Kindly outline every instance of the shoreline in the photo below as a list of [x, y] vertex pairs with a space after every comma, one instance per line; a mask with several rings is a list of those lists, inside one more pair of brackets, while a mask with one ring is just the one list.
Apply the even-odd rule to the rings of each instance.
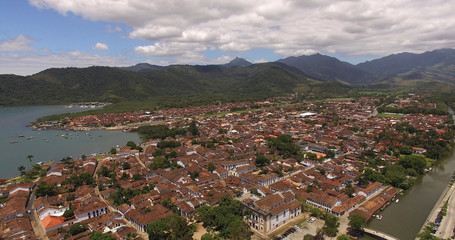
[[89, 127], [83, 126], [77, 127], [70, 127], [66, 128], [60, 127], [53, 127], [43, 126], [41, 127], [34, 124], [34, 123], [27, 126], [31, 128], [35, 131], [52, 130], [74, 131], [90, 131], [95, 130], [116, 131], [125, 131], [125, 130], [129, 131], [131, 129], [129, 128], [134, 128], [147, 125], [155, 125], [164, 124], [167, 122], [163, 120], [159, 120], [161, 121], [148, 121], [144, 122], [132, 123], [125, 125], [120, 125], [109, 127]]
[[[433, 222], [435, 221], [439, 213], [443, 207], [445, 203], [449, 198], [450, 197], [455, 194], [455, 184], [450, 185], [450, 182], [449, 182], [442, 193], [441, 194], [434, 206], [430, 212], [424, 223], [420, 229], [418, 233], [422, 232], [428, 223]], [[450, 195], [448, 193], [451, 191]]]

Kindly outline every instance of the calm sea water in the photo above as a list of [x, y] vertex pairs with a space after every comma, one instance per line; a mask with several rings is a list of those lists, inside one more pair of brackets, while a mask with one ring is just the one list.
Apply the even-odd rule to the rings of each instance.
[[[18, 175], [17, 166], [24, 165], [28, 170], [33, 163], [42, 162], [53, 160], [59, 160], [68, 156], [79, 157], [84, 154], [89, 156], [93, 153], [101, 153], [108, 152], [112, 147], [124, 145], [131, 140], [138, 143], [140, 139], [136, 133], [131, 133], [119, 131], [106, 131], [102, 130], [80, 131], [47, 130], [37, 131], [25, 126], [40, 117], [54, 114], [81, 111], [86, 109], [76, 108], [65, 108], [65, 106], [34, 106], [32, 107], [14, 107], [0, 108], [0, 178], [9, 178]], [[32, 163], [27, 159], [27, 155], [33, 155]]]

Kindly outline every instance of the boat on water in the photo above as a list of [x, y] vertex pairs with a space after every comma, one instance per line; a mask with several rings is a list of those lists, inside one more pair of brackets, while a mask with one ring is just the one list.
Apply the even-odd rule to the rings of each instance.
[[398, 203], [399, 201], [399, 199], [396, 199], [395, 202]]
[[11, 141], [10, 144], [14, 144], [18, 143], [18, 141]]
[[382, 216], [380, 215], [376, 215], [376, 219], [378, 220], [382, 220]]

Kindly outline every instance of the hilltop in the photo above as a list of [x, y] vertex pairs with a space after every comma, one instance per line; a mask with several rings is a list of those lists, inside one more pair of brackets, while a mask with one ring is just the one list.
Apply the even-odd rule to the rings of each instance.
[[291, 57], [268, 63], [254, 64], [242, 58], [236, 58], [226, 64], [216, 65], [182, 65], [160, 66], [143, 63], [128, 67], [105, 67], [97, 66], [85, 68], [51, 68], [30, 76], [0, 75], [0, 106], [51, 104], [57, 104], [88, 101], [99, 101], [115, 103], [136, 102], [149, 102], [155, 105], [168, 106], [200, 104], [209, 104], [229, 101], [258, 100], [297, 92], [312, 97], [326, 96], [331, 94], [345, 95], [353, 88], [385, 89], [398, 88], [436, 90], [444, 89], [448, 90], [453, 89], [455, 81], [455, 49], [441, 49], [420, 54], [406, 53], [395, 54], [355, 65], [321, 54], [316, 54], [309, 56]]

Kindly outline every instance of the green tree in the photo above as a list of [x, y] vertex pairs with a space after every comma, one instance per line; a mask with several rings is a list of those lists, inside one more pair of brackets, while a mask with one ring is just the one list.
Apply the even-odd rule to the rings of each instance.
[[116, 154], [117, 152], [116, 148], [111, 148], [110, 153], [111, 154]]
[[344, 234], [337, 236], [337, 240], [351, 240], [351, 239], [348, 235]]
[[421, 232], [417, 234], [417, 238], [421, 240], [444, 240], [441, 238], [437, 237], [432, 234], [433, 226], [434, 228], [434, 223], [431, 222], [425, 226], [422, 232]]
[[193, 136], [197, 136], [199, 135], [199, 131], [197, 127], [195, 122], [194, 121], [192, 122], [191, 123], [188, 128], [188, 130]]
[[103, 233], [96, 231], [94, 231], [90, 237], [90, 240], [115, 240], [116, 238], [109, 233]]
[[162, 168], [169, 168], [171, 165], [170, 161], [165, 158], [161, 156], [154, 158], [152, 164], [148, 167], [153, 170], [154, 170]]
[[324, 240], [325, 233], [323, 229], [319, 228], [317, 228], [315, 237], [313, 238], [316, 240]]
[[168, 148], [172, 148], [170, 149], [175, 148], [181, 146], [180, 142], [176, 141], [169, 141], [163, 140], [159, 142], [158, 141], [157, 147], [161, 149]]
[[98, 171], [98, 175], [104, 177], [108, 177], [110, 178], [112, 174], [110, 170], [105, 166], [103, 166], [102, 165], [101, 170]]
[[336, 236], [338, 232], [338, 228], [340, 224], [339, 221], [338, 217], [335, 216], [330, 214], [326, 214], [325, 217], [325, 223], [323, 227], [323, 230], [326, 235], [330, 237], [334, 237]]
[[18, 171], [19, 171], [21, 175], [25, 175], [26, 174], [25, 170], [25, 166], [22, 165], [18, 167]]
[[312, 216], [319, 218], [323, 217], [324, 216], [324, 212], [321, 210], [317, 208], [312, 208], [310, 211]]
[[171, 230], [169, 236], [166, 238], [169, 240], [192, 240], [193, 231], [192, 227], [188, 225], [186, 219], [180, 216], [174, 214], [166, 217], [164, 220], [167, 224]]
[[349, 221], [348, 225], [354, 233], [360, 233], [366, 226], [366, 219], [361, 215], [357, 214], [353, 214], [348, 217]]
[[132, 180], [135, 181], [143, 180], [144, 178], [141, 174], [137, 173], [133, 175]]
[[127, 147], [128, 145], [131, 149], [135, 149], [137, 146], [135, 142], [133, 141], [128, 141], [126, 145]]
[[250, 239], [252, 233], [249, 228], [245, 223], [245, 222], [240, 219], [237, 219], [235, 220], [229, 224], [226, 230], [227, 234], [230, 238], [230, 239], [237, 240], [241, 240]]
[[33, 155], [29, 154], [29, 156], [28, 154], [26, 158], [29, 159], [30, 163], [32, 163], [32, 159], [35, 157]]
[[403, 184], [406, 180], [407, 174], [406, 170], [403, 166], [396, 164], [391, 164], [386, 166], [385, 171], [385, 175], [386, 183], [387, 183], [395, 187], [402, 188]]
[[403, 166], [403, 167], [407, 169], [411, 168], [415, 170], [417, 173], [422, 174], [424, 173], [426, 166], [426, 161], [424, 157], [416, 155], [411, 155], [407, 156], [404, 156], [400, 158], [399, 164]]
[[314, 240], [314, 236], [310, 234], [305, 234], [303, 239], [306, 240]]
[[195, 179], [199, 177], [199, 172], [197, 171], [193, 171], [195, 172], [190, 172], [190, 178], [191, 176], [192, 180], [197, 180]]
[[86, 225], [81, 223], [76, 223], [72, 225], [69, 230], [68, 233], [73, 236], [83, 232], [87, 231], [88, 229]]
[[216, 240], [216, 238], [209, 233], [204, 233], [206, 234], [202, 235], [201, 240]]
[[297, 155], [301, 152], [301, 147], [295, 143], [293, 141], [291, 136], [289, 135], [281, 135], [276, 138], [270, 138], [267, 144], [271, 147], [273, 147], [279, 151], [282, 156], [286, 158], [289, 157]]
[[404, 146], [399, 148], [400, 154], [409, 155], [411, 155], [413, 152], [412, 148], [411, 148], [408, 146]]
[[35, 193], [35, 194], [37, 197], [54, 196], [58, 194], [58, 191], [56, 185], [52, 184], [45, 184], [44, 182], [40, 182], [36, 188]]
[[349, 196], [349, 198], [352, 198], [354, 193], [355, 193], [355, 190], [351, 183], [348, 182], [346, 185], [344, 192], [345, 194]]
[[176, 214], [180, 215], [180, 211], [177, 206], [175, 206], [172, 202], [170, 198], [169, 198], [167, 199], [166, 199], [162, 201], [161, 202], [162, 205], [170, 210]]
[[208, 171], [212, 172], [217, 169], [216, 168], [216, 167], [214, 163], [212, 162], [210, 162], [207, 167], [208, 167]]
[[[197, 219], [203, 222], [205, 227], [210, 227], [215, 228], [220, 232], [220, 237], [228, 239], [248, 239], [250, 235], [250, 231], [248, 227], [243, 225], [242, 217], [248, 214], [243, 211], [243, 205], [240, 201], [233, 199], [231, 196], [227, 195], [221, 198], [218, 203], [218, 206], [212, 207], [208, 206], [204, 206], [200, 207], [197, 211], [198, 212]], [[238, 236], [235, 235], [238, 233]]]
[[158, 240], [165, 239], [167, 235], [170, 228], [169, 227], [164, 221], [161, 220], [157, 220], [147, 225], [146, 230], [149, 236], [149, 240]]
[[264, 155], [262, 154], [258, 154], [256, 157], [255, 163], [257, 167], [262, 167], [266, 166], [270, 164], [270, 160]]
[[123, 170], [127, 170], [131, 168], [131, 167], [130, 163], [125, 161], [125, 162], [122, 163], [122, 168]]
[[75, 207], [70, 204], [69, 209], [64, 212], [63, 217], [68, 218], [70, 218], [74, 216], [74, 213]]
[[125, 180], [129, 179], [130, 175], [125, 172], [123, 172], [121, 178], [120, 176], [120, 180]]

